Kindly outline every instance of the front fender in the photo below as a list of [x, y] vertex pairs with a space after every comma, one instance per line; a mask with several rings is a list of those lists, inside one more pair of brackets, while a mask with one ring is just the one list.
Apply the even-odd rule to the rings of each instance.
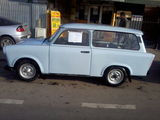
[[45, 70], [42, 64], [38, 59], [39, 58], [37, 58], [30, 56], [24, 56], [16, 58], [15, 58], [11, 64], [11, 65], [9, 66], [14, 67], [17, 61], [21, 59], [30, 59], [36, 62], [38, 65], [41, 71], [41, 73], [45, 73]]

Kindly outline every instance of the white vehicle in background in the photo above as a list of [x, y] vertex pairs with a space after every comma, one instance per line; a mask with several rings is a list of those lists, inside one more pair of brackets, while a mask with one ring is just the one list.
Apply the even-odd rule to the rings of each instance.
[[5, 18], [0, 17], [0, 48], [4, 47], [5, 46], [15, 44], [19, 42], [20, 41], [25, 38], [29, 38], [31, 35], [31, 33], [29, 29], [28, 25], [23, 24], [9, 20]]

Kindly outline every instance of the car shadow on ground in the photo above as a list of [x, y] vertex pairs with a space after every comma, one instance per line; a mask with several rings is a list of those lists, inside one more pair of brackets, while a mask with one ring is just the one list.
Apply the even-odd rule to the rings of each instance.
[[0, 59], [0, 80], [6, 80], [10, 81], [11, 80], [15, 80], [16, 78], [15, 77], [15, 73], [5, 70], [6, 60], [4, 59]]
[[[104, 86], [106, 85], [104, 79], [100, 78], [92, 77], [80, 76], [82, 77], [78, 76], [74, 76], [60, 75], [42, 75], [41, 74], [40, 79], [46, 81], [44, 80], [49, 80], [54, 82], [54, 80], [71, 81], [79, 81], [85, 83], [91, 83], [91, 84]], [[132, 77], [132, 80], [134, 80], [146, 82], [157, 83], [159, 84], [160, 82], [160, 61], [154, 61], [149, 71], [149, 74], [145, 77]], [[9, 82], [13, 82], [19, 80], [17, 77], [15, 72], [8, 71], [4, 69], [4, 67], [6, 64], [6, 60], [4, 59], [0, 59], [0, 80], [5, 80]]]
[[[146, 81], [147, 82], [156, 83], [160, 84], [160, 61], [153, 61], [153, 62], [147, 76], [142, 78], [143, 79], [136, 79], [139, 80]], [[137, 78], [139, 78], [138, 76]]]
[[142, 81], [148, 83], [153, 83], [160, 84], [160, 61], [153, 61], [152, 65], [151, 66], [147, 75], [148, 76], [144, 76], [142, 77], [136, 76], [132, 77], [132, 80]]
[[48, 80], [56, 80], [71, 81], [79, 81], [85, 83], [90, 83], [96, 85], [105, 85], [105, 83], [104, 79], [100, 78], [93, 77], [81, 76], [75, 76], [61, 75], [55, 75], [51, 74], [53, 75], [42, 75], [41, 78], [45, 80], [47, 79]]

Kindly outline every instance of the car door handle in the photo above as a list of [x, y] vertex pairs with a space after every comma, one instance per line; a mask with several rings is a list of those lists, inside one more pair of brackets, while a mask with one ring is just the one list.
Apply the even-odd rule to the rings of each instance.
[[81, 51], [81, 53], [90, 53], [90, 51]]

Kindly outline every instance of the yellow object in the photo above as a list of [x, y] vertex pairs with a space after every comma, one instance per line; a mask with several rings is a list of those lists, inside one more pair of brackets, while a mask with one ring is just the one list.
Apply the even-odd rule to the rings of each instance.
[[58, 11], [54, 11], [48, 10], [47, 13], [47, 37], [48, 37], [52, 36], [59, 27], [61, 24], [61, 13]]
[[[118, 24], [118, 20], [120, 17], [120, 13], [123, 12], [125, 13], [125, 17], [130, 21], [130, 20], [132, 16], [132, 12], [130, 11], [117, 11], [117, 12], [113, 14], [112, 19], [112, 26], [117, 26]], [[128, 26], [128, 25], [127, 24], [127, 26]]]
[[117, 17], [119, 18], [120, 17], [120, 13], [123, 12], [125, 13], [125, 17], [127, 18], [131, 18], [132, 14], [132, 12], [130, 11], [117, 11], [116, 16]]
[[61, 24], [61, 15], [59, 11], [51, 11], [51, 34], [52, 36], [57, 29], [58, 29]]
[[116, 13], [113, 13], [112, 18], [112, 20], [111, 25], [114, 26], [115, 26], [116, 17]]

